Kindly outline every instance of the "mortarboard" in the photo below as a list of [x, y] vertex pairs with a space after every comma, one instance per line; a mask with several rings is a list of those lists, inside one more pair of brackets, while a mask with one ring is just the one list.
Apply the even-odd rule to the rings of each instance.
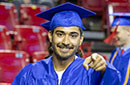
[[82, 20], [80, 19], [85, 18], [89, 16], [91, 16], [97, 14], [91, 11], [81, 7], [68, 2], [67, 3], [54, 7], [50, 9], [37, 14], [35, 15], [41, 18], [46, 19], [50, 21], [51, 22], [46, 25], [49, 25], [49, 29], [46, 28], [48, 31], [54, 29], [55, 27], [62, 26], [67, 27], [74, 26], [78, 26], [82, 28], [84, 31], [85, 27], [83, 25]]
[[50, 27], [50, 22], [48, 21], [49, 22], [42, 23], [41, 26], [44, 27], [47, 31], [51, 30]]
[[106, 43], [113, 44], [113, 38], [116, 34], [116, 32], [118, 28], [118, 26], [130, 26], [130, 13], [112, 13], [114, 14], [110, 14], [110, 16], [115, 16], [114, 20], [112, 24], [112, 27], [116, 26], [115, 27], [114, 33], [113, 31], [112, 34], [108, 36], [109, 37], [105, 39], [104, 42]]
[[[119, 22], [119, 26], [130, 26], [130, 13], [112, 13], [114, 14], [110, 14], [110, 16], [115, 16], [114, 20], [112, 24], [112, 27], [117, 25], [117, 22]], [[119, 19], [120, 17], [120, 21]]]

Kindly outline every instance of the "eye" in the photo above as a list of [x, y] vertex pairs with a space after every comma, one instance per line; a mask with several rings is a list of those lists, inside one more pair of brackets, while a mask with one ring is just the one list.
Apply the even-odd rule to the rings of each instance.
[[74, 33], [76, 34], [71, 34], [71, 37], [74, 38], [78, 37], [78, 34]]
[[57, 33], [58, 38], [59, 37], [63, 36], [63, 33]]

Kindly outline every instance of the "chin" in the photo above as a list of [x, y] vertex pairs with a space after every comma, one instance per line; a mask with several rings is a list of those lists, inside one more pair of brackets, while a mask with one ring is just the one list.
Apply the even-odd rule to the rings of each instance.
[[58, 57], [58, 59], [62, 60], [66, 60], [72, 56], [63, 56], [61, 55], [56, 57]]
[[112, 44], [115, 46], [118, 47], [120, 46], [120, 43], [116, 42]]
[[62, 60], [66, 60], [74, 55], [75, 54], [67, 54], [69, 55], [65, 54], [57, 54], [57, 57]]
[[120, 45], [118, 44], [116, 44], [113, 46], [120, 47]]
[[75, 55], [74, 54], [76, 53], [76, 50], [72, 49], [68, 52], [63, 52], [59, 50], [61, 49], [58, 49], [54, 51], [54, 52], [58, 59], [62, 60], [66, 60], [71, 57]]
[[114, 46], [118, 47], [122, 47], [122, 45], [121, 44], [117, 44]]

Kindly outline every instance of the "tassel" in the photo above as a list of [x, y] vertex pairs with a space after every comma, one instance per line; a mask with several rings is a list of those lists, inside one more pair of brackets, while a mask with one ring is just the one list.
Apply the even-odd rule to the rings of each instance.
[[114, 36], [116, 35], [117, 29], [119, 25], [120, 21], [120, 17], [122, 16], [120, 16], [115, 29], [113, 33], [112, 31], [112, 34], [111, 34], [103, 41], [108, 44], [113, 45], [114, 41]]

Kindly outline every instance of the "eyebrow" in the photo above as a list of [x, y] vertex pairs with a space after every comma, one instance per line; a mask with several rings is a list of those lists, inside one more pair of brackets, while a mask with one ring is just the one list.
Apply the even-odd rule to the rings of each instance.
[[64, 31], [57, 30], [55, 33], [59, 32], [64, 33]]
[[71, 34], [78, 34], [76, 35], [80, 34], [76, 32], [71, 32]]
[[[60, 30], [58, 30], [54, 33], [58, 33], [59, 32], [65, 34], [65, 32]], [[79, 33], [75, 32], [70, 32], [70, 34], [75, 34], [79, 35]]]

